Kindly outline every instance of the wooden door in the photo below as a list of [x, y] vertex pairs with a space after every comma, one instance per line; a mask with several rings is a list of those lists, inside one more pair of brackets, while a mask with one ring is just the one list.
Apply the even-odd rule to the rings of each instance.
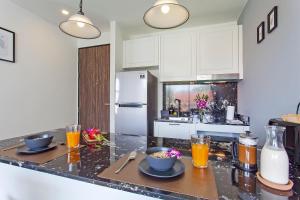
[[102, 45], [100, 46], [83, 48], [79, 49], [78, 57], [79, 61], [78, 60], [79, 66], [78, 65], [79, 79], [78, 88], [79, 98], [79, 111], [78, 115], [79, 119], [79, 123], [82, 127], [82, 129], [93, 128], [91, 127], [98, 128], [102, 131], [109, 132], [109, 116], [110, 88], [110, 45]]

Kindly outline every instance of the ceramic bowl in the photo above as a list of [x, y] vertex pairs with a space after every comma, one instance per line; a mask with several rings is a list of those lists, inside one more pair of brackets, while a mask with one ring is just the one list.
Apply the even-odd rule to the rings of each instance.
[[52, 134], [48, 133], [41, 133], [43, 134], [38, 134], [25, 137], [24, 140], [24, 141], [26, 145], [29, 149], [37, 149], [47, 147], [52, 141], [54, 136]]
[[148, 149], [147, 148], [146, 155], [147, 153], [146, 159], [150, 167], [154, 169], [154, 170], [161, 171], [166, 171], [172, 168], [174, 165], [177, 159], [176, 157], [166, 158], [157, 158], [150, 155], [156, 152], [165, 151], [167, 152], [170, 148], [164, 147], [153, 147]]

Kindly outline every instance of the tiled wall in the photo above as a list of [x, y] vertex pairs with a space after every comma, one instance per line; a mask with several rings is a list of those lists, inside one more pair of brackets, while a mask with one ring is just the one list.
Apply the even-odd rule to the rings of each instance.
[[164, 84], [163, 97], [164, 95], [163, 102], [164, 109], [168, 109], [172, 104], [175, 105], [174, 100], [179, 98], [181, 101], [182, 112], [189, 112], [197, 107], [194, 100], [198, 93], [203, 94], [207, 94], [209, 97], [209, 102], [215, 102], [220, 106], [224, 100], [227, 100], [229, 105], [237, 106], [237, 82], [225, 82], [223, 83], [212, 83], [208, 84], [200, 83], [176, 83]]

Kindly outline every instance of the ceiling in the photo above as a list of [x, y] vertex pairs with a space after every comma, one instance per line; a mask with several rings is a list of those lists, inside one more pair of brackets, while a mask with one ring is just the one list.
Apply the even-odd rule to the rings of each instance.
[[[109, 21], [116, 20], [123, 27], [127, 29], [134, 27], [144, 27], [143, 16], [144, 12], [154, 4], [155, 0], [83, 0], [83, 10], [88, 17], [103, 31], [109, 31]], [[192, 26], [197, 25], [219, 23], [231, 21], [236, 21], [244, 8], [248, 0], [179, 0], [179, 2], [189, 9], [191, 16], [189, 22], [184, 26]], [[78, 11], [79, 0], [10, 0], [13, 2], [27, 9], [40, 16], [46, 20], [57, 25], [62, 21], [68, 18], [68, 17], [61, 14], [61, 10], [64, 9], [68, 10], [71, 14]]]

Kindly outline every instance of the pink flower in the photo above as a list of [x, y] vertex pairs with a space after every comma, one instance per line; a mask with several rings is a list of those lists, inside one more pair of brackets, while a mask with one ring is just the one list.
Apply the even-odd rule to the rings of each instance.
[[198, 109], [206, 109], [207, 107], [207, 101], [202, 99], [198, 100], [197, 99], [196, 104]]
[[179, 151], [174, 148], [172, 148], [168, 150], [166, 154], [167, 154], [168, 157], [177, 157], [177, 159], [180, 159], [182, 155], [180, 151]]

